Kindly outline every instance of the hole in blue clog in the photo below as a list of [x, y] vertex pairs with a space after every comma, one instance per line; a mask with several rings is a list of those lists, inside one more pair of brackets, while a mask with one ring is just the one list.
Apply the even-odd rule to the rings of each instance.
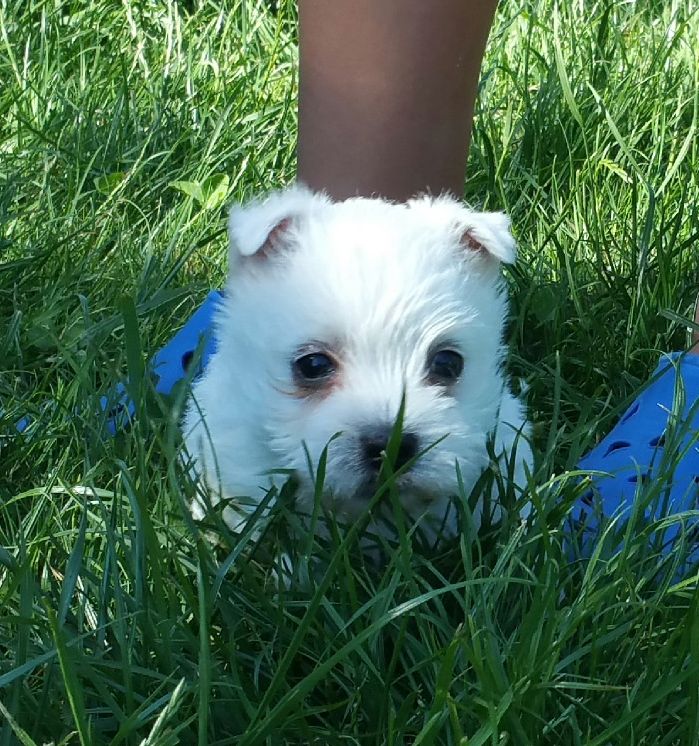
[[632, 416], [636, 414], [639, 408], [639, 405], [636, 401], [632, 406], [626, 413], [623, 417], [620, 422], [623, 423], [630, 419]]
[[193, 351], [189, 350], [182, 355], [181, 359], [181, 363], [182, 367], [185, 372], [187, 371], [191, 363], [194, 353]]
[[649, 446], [653, 448], [664, 447], [665, 443], [665, 439], [664, 435], [660, 435], [662, 436], [657, 436], [653, 438], [649, 441]]
[[593, 503], [594, 494], [592, 490], [588, 489], [582, 494], [580, 498], [581, 502], [591, 507]]
[[650, 479], [650, 474], [647, 472], [640, 475], [634, 475], [628, 478], [628, 483], [637, 483], [639, 480], [642, 483], [647, 483]]
[[107, 414], [108, 418], [112, 419], [123, 413], [126, 408], [126, 404], [120, 403], [114, 406], [109, 410]]
[[630, 443], [626, 441], [614, 441], [608, 448], [604, 455], [604, 458], [608, 456], [612, 453], [619, 450], [627, 448], [630, 446]]

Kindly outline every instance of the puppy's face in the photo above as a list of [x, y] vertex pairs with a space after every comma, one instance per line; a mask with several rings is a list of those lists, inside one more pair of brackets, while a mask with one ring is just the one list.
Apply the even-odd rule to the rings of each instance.
[[231, 213], [231, 276], [224, 307], [218, 321], [219, 351], [201, 384], [202, 403], [224, 491], [232, 495], [261, 482], [260, 473], [266, 469], [295, 469], [307, 494], [312, 494], [308, 455], [314, 464], [328, 445], [325, 485], [328, 498], [340, 515], [352, 517], [362, 510], [374, 492], [383, 453], [404, 395], [403, 434], [395, 466], [405, 468], [399, 482], [401, 496], [410, 512], [457, 491], [457, 462], [468, 489], [487, 463], [486, 442], [496, 423], [503, 386], [500, 370], [502, 328], [506, 307], [500, 279], [500, 261], [514, 261], [514, 246], [504, 215], [472, 213], [454, 200], [422, 198], [402, 206], [363, 198], [335, 204], [298, 188]]

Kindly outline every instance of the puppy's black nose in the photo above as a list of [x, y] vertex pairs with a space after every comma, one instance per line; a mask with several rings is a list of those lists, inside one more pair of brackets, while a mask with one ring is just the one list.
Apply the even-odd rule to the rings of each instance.
[[[391, 432], [390, 428], [377, 430], [360, 437], [363, 457], [368, 468], [378, 473], [381, 466], [383, 455], [387, 447]], [[396, 471], [417, 455], [418, 451], [418, 437], [413, 433], [403, 433], [396, 457], [394, 467]]]

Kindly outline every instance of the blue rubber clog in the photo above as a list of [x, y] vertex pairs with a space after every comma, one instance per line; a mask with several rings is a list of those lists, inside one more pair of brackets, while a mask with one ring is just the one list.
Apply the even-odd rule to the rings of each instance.
[[[647, 484], [658, 478], [659, 489], [644, 506], [644, 518], [649, 521], [658, 520], [665, 516], [699, 510], [699, 355], [674, 353], [662, 356], [649, 384], [622, 416], [614, 428], [579, 464], [580, 469], [591, 472], [591, 486], [574, 508], [571, 517], [576, 528], [583, 533], [583, 542], [597, 534], [603, 521], [612, 517], [628, 515], [638, 495], [639, 483]], [[689, 515], [685, 524], [686, 536], [695, 545], [689, 556], [690, 565], [699, 561], [699, 515]], [[675, 523], [665, 529], [662, 538], [662, 550], [665, 555], [671, 550], [681, 530], [679, 524]]]
[[199, 360], [199, 368], [194, 375], [199, 375], [205, 368], [216, 349], [216, 342], [213, 332], [213, 318], [223, 295], [222, 291], [212, 291], [179, 332], [152, 358], [150, 366], [152, 374], [156, 377], [155, 390], [159, 393], [166, 395], [171, 393], [174, 386], [188, 373], [196, 352], [201, 344], [201, 356]]
[[[223, 294], [221, 291], [211, 291], [203, 303], [165, 346], [158, 351], [150, 361], [149, 370], [154, 379], [155, 391], [163, 395], [169, 395], [177, 383], [183, 380], [189, 374], [199, 348], [202, 352], [198, 359], [198, 370], [194, 372], [195, 377], [203, 371], [216, 349], [216, 341], [213, 332], [213, 319]], [[107, 413], [107, 430], [113, 437], [118, 430], [128, 425], [136, 414], [134, 403], [129, 396], [126, 385], [119, 383], [110, 392], [108, 396], [101, 397], [100, 404], [102, 411]]]

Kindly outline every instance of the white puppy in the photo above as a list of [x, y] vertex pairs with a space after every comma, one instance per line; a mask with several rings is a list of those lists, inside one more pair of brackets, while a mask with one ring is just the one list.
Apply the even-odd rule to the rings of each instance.
[[[383, 452], [405, 394], [403, 436], [394, 467], [405, 469], [398, 482], [402, 505], [429, 535], [455, 533], [457, 521], [449, 503], [459, 491], [457, 463], [467, 495], [490, 461], [487, 445], [491, 438], [500, 462], [513, 460], [515, 483], [525, 485], [524, 464], [532, 465], [522, 404], [511, 394], [503, 374], [503, 325], [508, 308], [499, 265], [515, 261], [515, 246], [504, 214], [474, 212], [450, 197], [421, 197], [400, 205], [377, 199], [351, 199], [337, 203], [298, 185], [230, 212], [230, 279], [216, 325], [218, 349], [193, 392], [185, 424], [186, 445], [205, 484], [209, 502], [225, 499], [224, 519], [235, 531], [272, 486], [285, 478], [272, 470], [291, 469], [298, 477], [297, 508], [311, 513], [315, 486], [308, 467], [308, 453], [314, 464], [329, 443], [323, 500], [340, 522], [351, 522], [365, 510], [374, 492]], [[204, 499], [192, 506], [196, 517], [203, 516]], [[374, 522], [369, 529], [384, 534], [383, 522]]]

